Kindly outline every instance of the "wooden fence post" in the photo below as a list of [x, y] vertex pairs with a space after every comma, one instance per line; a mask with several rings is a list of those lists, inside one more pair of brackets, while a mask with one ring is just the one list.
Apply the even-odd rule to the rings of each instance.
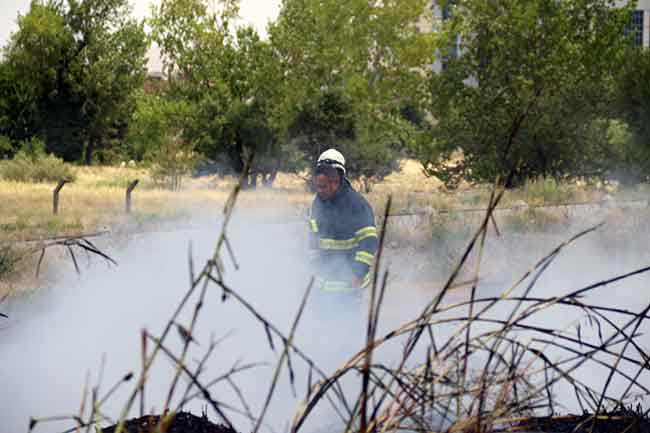
[[128, 184], [126, 191], [126, 195], [125, 210], [128, 215], [131, 211], [131, 194], [139, 182], [138, 178]]
[[60, 191], [66, 183], [70, 182], [69, 180], [64, 178], [64, 179], [59, 180], [59, 181], [53, 192], [53, 214], [56, 215], [58, 214], [59, 196]]

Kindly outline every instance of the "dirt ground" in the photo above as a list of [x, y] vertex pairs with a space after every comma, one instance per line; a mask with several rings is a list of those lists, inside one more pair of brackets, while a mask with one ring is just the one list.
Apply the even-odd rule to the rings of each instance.
[[572, 415], [553, 417], [549, 417], [531, 418], [522, 422], [517, 425], [517, 430], [521, 432], [523, 428], [526, 431], [541, 432], [564, 433], [646, 433], [650, 431], [650, 420], [635, 412], [623, 411], [618, 411], [613, 413], [596, 417], [595, 424], [593, 415], [586, 414], [582, 415]]
[[[588, 414], [529, 418], [519, 422], [514, 426], [494, 431], [517, 431], [567, 433], [647, 433], [650, 429], [650, 420], [635, 412], [625, 411], [618, 411], [610, 414], [602, 415], [596, 418], [595, 423], [593, 416]], [[237, 433], [235, 430], [223, 425], [212, 423], [205, 414], [200, 417], [187, 412], [181, 412], [169, 421], [163, 420], [161, 425], [161, 416], [150, 415], [130, 420], [125, 423], [125, 433], [148, 433], [156, 431], [161, 431], [167, 433]], [[102, 433], [115, 433], [117, 426], [113, 425], [102, 429]]]
[[[237, 433], [235, 430], [224, 425], [212, 423], [205, 414], [199, 417], [187, 412], [180, 412], [170, 420], [163, 420], [161, 425], [161, 416], [149, 415], [126, 421], [124, 431], [127, 433], [149, 433], [157, 431], [168, 433]], [[115, 433], [117, 425], [102, 428], [102, 433]]]

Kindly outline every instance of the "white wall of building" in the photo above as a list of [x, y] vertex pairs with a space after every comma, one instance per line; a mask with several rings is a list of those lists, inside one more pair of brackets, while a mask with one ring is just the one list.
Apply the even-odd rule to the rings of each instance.
[[[636, 0], [636, 10], [640, 10], [644, 11], [643, 32], [643, 47], [647, 48], [650, 47], [650, 0]], [[623, 5], [627, 3], [627, 0], [619, 0], [617, 4]]]
[[637, 9], [640, 10], [650, 10], [650, 0], [637, 0]]
[[[636, 5], [636, 9], [644, 12], [643, 28], [642, 45], [646, 48], [650, 47], [650, 0], [637, 0]], [[622, 5], [625, 2], [621, 2]]]

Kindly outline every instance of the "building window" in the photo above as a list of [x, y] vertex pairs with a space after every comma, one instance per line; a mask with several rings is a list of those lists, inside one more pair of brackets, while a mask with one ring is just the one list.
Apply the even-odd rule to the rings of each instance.
[[633, 11], [631, 22], [626, 31], [626, 35], [630, 37], [634, 47], [643, 47], [643, 33], [644, 15], [644, 11], [640, 10]]

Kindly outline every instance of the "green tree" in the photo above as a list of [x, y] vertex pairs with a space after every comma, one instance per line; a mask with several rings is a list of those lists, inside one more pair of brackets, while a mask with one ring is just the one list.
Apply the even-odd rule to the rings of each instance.
[[623, 123], [615, 123], [612, 129], [620, 156], [618, 162], [617, 173], [618, 177], [626, 176], [622, 179], [629, 182], [638, 181], [647, 181], [650, 177], [650, 51], [636, 48], [631, 48], [627, 53], [626, 60], [622, 65], [618, 76], [616, 89], [618, 116]]
[[29, 139], [37, 133], [38, 115], [36, 103], [36, 94], [26, 78], [19, 75], [9, 63], [0, 61], [0, 135], [4, 137], [0, 146], [0, 156], [12, 155], [19, 149], [19, 143]]
[[144, 92], [139, 92], [135, 109], [129, 123], [129, 127], [122, 152], [125, 157], [138, 161], [151, 160], [152, 156], [160, 151], [171, 135], [177, 135], [180, 130], [184, 118], [191, 115], [189, 106], [180, 102], [172, 101], [159, 94], [148, 94]]
[[49, 1], [33, 0], [29, 12], [18, 18], [18, 31], [13, 34], [6, 50], [6, 61], [34, 90], [38, 124], [36, 133], [44, 137], [48, 150], [69, 160], [83, 159], [86, 164], [92, 163], [96, 151], [106, 149], [125, 134], [126, 122], [134, 108], [133, 92], [142, 86], [145, 74], [145, 54], [147, 46], [143, 25], [130, 17], [130, 8], [127, 0], [85, 0]]
[[194, 108], [193, 115], [183, 126], [182, 136], [199, 152], [210, 159], [225, 156], [234, 170], [240, 172], [249, 153], [254, 152], [256, 156], [250, 181], [251, 187], [256, 185], [258, 175], [267, 184], [271, 183], [278, 171], [296, 168], [299, 164], [299, 154], [291, 146], [279, 141], [270, 113], [278, 93], [277, 83], [281, 81], [273, 50], [269, 43], [260, 39], [258, 34], [250, 27], [233, 28], [232, 22], [238, 11], [238, 1], [220, 1], [218, 9], [210, 9], [204, 0], [165, 0], [154, 10], [150, 21], [153, 39], [160, 46], [169, 83], [165, 98], [186, 100]]
[[358, 0], [284, 0], [278, 21], [269, 28], [270, 38], [282, 71], [282, 91], [276, 103], [273, 118], [286, 139], [297, 142], [312, 164], [324, 148], [335, 146], [344, 149], [352, 167], [351, 174], [358, 177], [381, 177], [386, 168], [392, 168], [399, 154], [396, 150], [403, 144], [398, 138], [404, 136], [404, 123], [398, 121], [403, 106], [423, 107], [426, 100], [426, 70], [434, 59], [434, 37], [428, 32], [419, 31], [418, 22], [425, 26], [430, 19], [429, 0], [376, 1]]
[[[442, 72], [431, 76], [432, 103], [429, 110], [437, 122], [430, 141], [420, 142], [417, 148], [419, 158], [429, 173], [453, 185], [462, 180], [491, 181], [500, 176], [502, 180], [514, 169], [514, 184], [533, 176], [600, 176], [607, 172], [607, 156], [610, 152], [604, 140], [591, 140], [599, 122], [611, 116], [612, 88], [614, 73], [622, 59], [626, 42], [624, 29], [629, 20], [630, 7], [619, 8], [614, 0], [534, 0], [527, 2], [512, 0], [467, 0], [444, 5], [449, 19], [439, 24], [438, 48], [446, 60]], [[457, 163], [449, 163], [457, 151], [463, 156]]]
[[184, 100], [173, 100], [157, 93], [149, 94], [140, 91], [137, 100], [137, 107], [129, 122], [129, 128], [124, 143], [123, 155], [135, 160], [150, 162], [153, 178], [161, 185], [175, 191], [180, 190], [183, 177], [192, 173], [199, 156], [195, 151], [193, 145], [183, 137], [183, 127], [190, 121], [194, 114], [193, 107]]
[[280, 90], [277, 85], [281, 80], [280, 71], [272, 48], [269, 42], [261, 40], [256, 31], [249, 27], [242, 27], [237, 29], [233, 38], [228, 41], [223, 54], [220, 78], [227, 92], [228, 104], [218, 128], [211, 129], [210, 140], [205, 140], [200, 148], [203, 153], [213, 155], [224, 153], [228, 156], [231, 166], [238, 172], [242, 170], [249, 151], [255, 153], [255, 160], [251, 172], [250, 186], [255, 187], [259, 176], [265, 185], [271, 186], [279, 170], [291, 171], [301, 168], [301, 156], [293, 144], [280, 141], [272, 116]]

